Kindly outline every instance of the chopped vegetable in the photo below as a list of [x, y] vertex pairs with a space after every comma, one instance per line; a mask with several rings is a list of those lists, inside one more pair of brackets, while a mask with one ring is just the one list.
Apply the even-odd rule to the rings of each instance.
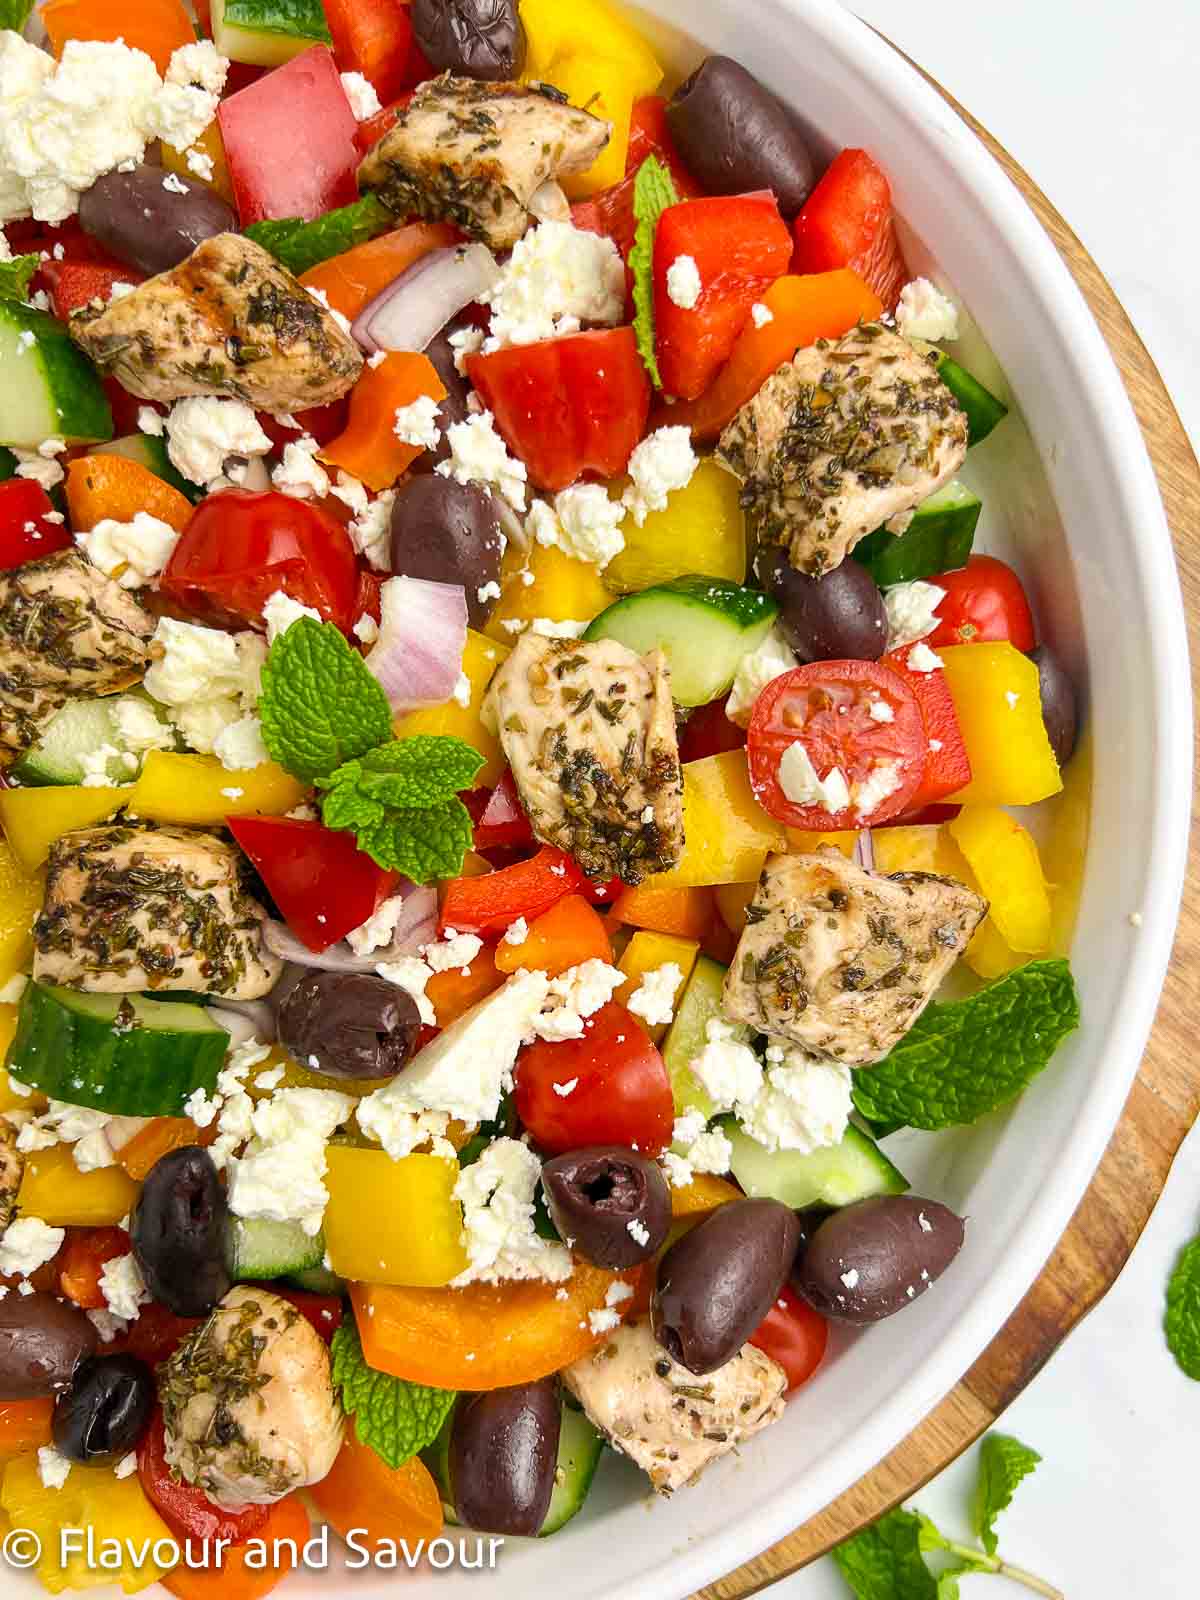
[[837, 156], [806, 201], [794, 225], [795, 247], [793, 270], [802, 273], [819, 273], [845, 267], [854, 271], [878, 294], [885, 310], [893, 310], [910, 275], [901, 252], [892, 215], [890, 184], [882, 170], [864, 149], [845, 149]]
[[259, 243], [297, 277], [332, 257], [342, 254], [393, 228], [395, 219], [374, 194], [368, 194], [349, 204], [308, 221], [297, 217], [253, 223], [245, 231], [247, 236]]
[[396, 412], [424, 396], [440, 403], [447, 393], [427, 355], [396, 351], [387, 353], [379, 364], [367, 367], [351, 393], [348, 425], [345, 431], [322, 448], [321, 459], [349, 473], [375, 491], [387, 488], [423, 453], [423, 447], [400, 440], [396, 432]]

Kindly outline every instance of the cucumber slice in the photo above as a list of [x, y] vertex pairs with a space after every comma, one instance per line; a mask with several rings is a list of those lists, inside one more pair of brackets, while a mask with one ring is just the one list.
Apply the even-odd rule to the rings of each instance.
[[113, 428], [110, 406], [94, 368], [55, 319], [17, 301], [0, 300], [0, 443], [35, 450], [44, 440], [59, 437], [71, 443], [111, 440]]
[[86, 993], [30, 982], [22, 994], [15, 1033], [6, 1058], [6, 1069], [21, 1082], [35, 1087], [52, 1098], [120, 1115], [151, 1117], [182, 1114], [186, 1100], [197, 1087], [212, 1093], [229, 1044], [229, 1035], [213, 1021], [206, 1008], [190, 1004], [162, 1002], [140, 995]]
[[320, 0], [212, 0], [211, 17], [213, 42], [220, 53], [240, 63], [270, 68], [283, 64], [315, 43], [332, 43]]
[[983, 502], [959, 480], [953, 480], [918, 506], [908, 527], [899, 537], [880, 527], [854, 547], [854, 559], [867, 567], [880, 588], [924, 578], [965, 566], [971, 550]]
[[262, 1218], [243, 1218], [230, 1216], [225, 1237], [225, 1258], [234, 1281], [273, 1279], [320, 1268], [326, 1250], [323, 1234], [307, 1235], [298, 1223], [278, 1221]]
[[[135, 689], [121, 695], [102, 698], [82, 698], [68, 702], [49, 722], [40, 738], [13, 768], [14, 776], [25, 786], [79, 785], [84, 777], [83, 757], [107, 743], [121, 751], [124, 747], [117, 726], [115, 708], [118, 699], [136, 697], [151, 707], [162, 722], [161, 707], [141, 690]], [[134, 768], [114, 759], [108, 763], [107, 775], [115, 784], [131, 783], [141, 769], [140, 755]]]
[[193, 502], [198, 503], [207, 493], [205, 488], [192, 482], [179, 473], [170, 460], [165, 440], [159, 436], [139, 433], [121, 437], [97, 448], [95, 454], [114, 454], [136, 461]]
[[670, 668], [673, 699], [683, 706], [705, 705], [728, 692], [743, 656], [754, 650], [768, 632], [779, 610], [775, 601], [764, 594], [724, 580], [690, 575], [624, 598], [597, 615], [583, 636], [584, 640], [615, 639], [642, 655], [657, 647], [664, 651]]
[[919, 350], [936, 357], [939, 377], [954, 396], [967, 418], [968, 428], [968, 448], [982, 442], [1008, 413], [1008, 406], [937, 346], [923, 340], [914, 338], [909, 341]]
[[301, 1290], [324, 1295], [343, 1295], [347, 1288], [347, 1280], [322, 1265], [319, 1265], [288, 1273], [289, 1281]]
[[8, 448], [0, 447], [0, 481], [6, 481], [16, 476], [16, 470], [19, 463], [17, 458]]
[[722, 998], [726, 968], [708, 956], [700, 955], [696, 960], [662, 1047], [662, 1055], [670, 1077], [677, 1117], [692, 1109], [697, 1109], [708, 1119], [712, 1117], [715, 1107], [689, 1068], [690, 1063], [705, 1048], [707, 1023], [712, 1019], [723, 1015]]
[[804, 1154], [794, 1151], [770, 1151], [743, 1132], [733, 1117], [724, 1117], [720, 1125], [732, 1144], [731, 1172], [748, 1196], [773, 1198], [796, 1210], [818, 1205], [839, 1208], [873, 1196], [904, 1193], [909, 1187], [908, 1181], [867, 1135], [851, 1124], [839, 1144]]
[[604, 1439], [583, 1411], [564, 1398], [562, 1408], [555, 1483], [546, 1517], [538, 1534], [539, 1538], [549, 1536], [558, 1531], [580, 1511], [588, 1493], [603, 1451]]

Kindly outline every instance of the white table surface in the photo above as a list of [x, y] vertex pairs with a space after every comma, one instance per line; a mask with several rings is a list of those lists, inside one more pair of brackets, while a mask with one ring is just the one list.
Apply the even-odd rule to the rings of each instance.
[[[999, 7], [945, 0], [850, 0], [850, 8], [882, 31], [943, 84], [1010, 151], [1072, 225], [1107, 276], [1160, 368], [1194, 444], [1200, 449], [1200, 326], [1196, 319], [1196, 271], [1200, 256], [1200, 120], [1197, 116], [1200, 10], [1191, 0], [1012, 0]], [[1196, 1453], [1200, 1440], [1200, 1386], [1179, 1373], [1162, 1342], [1163, 1290], [1175, 1253], [1200, 1227], [1200, 1129], [1187, 1140], [1146, 1232], [1116, 1285], [1007, 1413], [1001, 1425], [1041, 1452], [1045, 1460], [1000, 1522], [1001, 1554], [1057, 1584], [1071, 1600], [1181, 1600], [1200, 1594], [1196, 1552]], [[965, 1534], [977, 1451], [972, 1450], [918, 1496], [916, 1502], [953, 1536]], [[828, 1558], [769, 1591], [780, 1600], [845, 1600], [848, 1590]], [[964, 1598], [1028, 1594], [989, 1576], [963, 1580]]]

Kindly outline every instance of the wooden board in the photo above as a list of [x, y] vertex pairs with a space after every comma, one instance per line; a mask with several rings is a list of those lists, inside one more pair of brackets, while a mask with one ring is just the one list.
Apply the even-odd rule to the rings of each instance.
[[[876, 1467], [817, 1516], [759, 1557], [700, 1592], [708, 1600], [740, 1600], [804, 1566], [920, 1488], [981, 1435], [1031, 1380], [1081, 1318], [1099, 1302], [1120, 1271], [1150, 1216], [1182, 1139], [1200, 1111], [1200, 1065], [1194, 1052], [1196, 972], [1200, 964], [1200, 842], [1194, 834], [1179, 933], [1154, 1030], [1118, 1127], [1087, 1193], [1039, 1279], [977, 1362], [931, 1414]], [[1172, 529], [1188, 613], [1194, 687], [1200, 704], [1200, 468], [1160, 375], [1112, 290], [1075, 234], [1022, 169], [937, 83], [933, 84], [1000, 162], [1049, 233], [1082, 290], [1118, 363], [1147, 441]]]

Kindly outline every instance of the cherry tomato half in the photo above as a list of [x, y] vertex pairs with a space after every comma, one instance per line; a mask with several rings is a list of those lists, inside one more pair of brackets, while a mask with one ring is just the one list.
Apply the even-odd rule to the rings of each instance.
[[[814, 662], [794, 669], [770, 682], [756, 701], [748, 734], [750, 784], [760, 804], [775, 820], [800, 829], [830, 831], [882, 824], [906, 809], [921, 784], [928, 754], [924, 725], [916, 697], [899, 676], [881, 663], [856, 660]], [[850, 788], [852, 804], [831, 813], [818, 804], [801, 805], [787, 798], [778, 779], [781, 757], [799, 740], [819, 777], [824, 778], [839, 767]], [[897, 785], [862, 816], [853, 804], [857, 789], [882, 768], [894, 766]], [[881, 703], [892, 714], [888, 720], [878, 720]]]
[[828, 1337], [828, 1324], [819, 1313], [784, 1284], [771, 1308], [748, 1341], [785, 1369], [789, 1392], [805, 1383], [817, 1369], [825, 1353]]
[[267, 1520], [271, 1508], [266, 1505], [252, 1504], [235, 1511], [218, 1506], [199, 1489], [174, 1476], [165, 1456], [165, 1434], [161, 1409], [156, 1410], [137, 1450], [137, 1471], [143, 1491], [168, 1526], [177, 1537], [201, 1541], [221, 1539], [237, 1545], [257, 1535]]
[[940, 623], [926, 642], [933, 647], [1008, 640], [1021, 652], [1033, 651], [1036, 640], [1031, 610], [1020, 580], [1011, 567], [990, 555], [971, 555], [963, 568], [940, 574], [932, 581], [946, 592], [935, 611]]

